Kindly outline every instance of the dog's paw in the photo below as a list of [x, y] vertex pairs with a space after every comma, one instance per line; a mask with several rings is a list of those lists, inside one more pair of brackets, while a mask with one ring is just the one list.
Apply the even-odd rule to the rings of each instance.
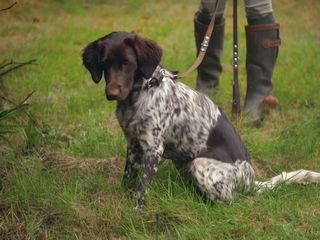
[[134, 209], [136, 211], [141, 211], [144, 206], [144, 195], [140, 192], [136, 192], [136, 205]]

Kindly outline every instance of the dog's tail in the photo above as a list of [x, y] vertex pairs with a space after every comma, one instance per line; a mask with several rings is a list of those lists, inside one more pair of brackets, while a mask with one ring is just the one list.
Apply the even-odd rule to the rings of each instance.
[[267, 181], [263, 182], [257, 181], [255, 181], [255, 184], [258, 190], [258, 193], [261, 193], [267, 190], [272, 189], [281, 183], [298, 182], [298, 183], [311, 182], [316, 183], [320, 182], [320, 173], [312, 171], [301, 169], [296, 171], [290, 172], [283, 172]]

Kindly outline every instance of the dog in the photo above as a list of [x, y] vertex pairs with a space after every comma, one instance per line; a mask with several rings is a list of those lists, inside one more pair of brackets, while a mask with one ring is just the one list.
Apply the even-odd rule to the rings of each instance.
[[[90, 73], [94, 82], [98, 84], [103, 74], [106, 82], [105, 91], [107, 99], [117, 101], [116, 116], [127, 140], [127, 158], [122, 183], [126, 188], [138, 182], [136, 190], [136, 211], [144, 206], [144, 198], [146, 190], [156, 173], [163, 158], [172, 160], [176, 167], [186, 179], [192, 180], [203, 194], [213, 201], [231, 201], [235, 195], [235, 189], [240, 185], [246, 188], [258, 185], [260, 190], [273, 188], [278, 183], [285, 180], [296, 181], [306, 180], [320, 181], [320, 173], [303, 170], [288, 173], [284, 172], [266, 182], [255, 182], [255, 173], [248, 152], [241, 138], [222, 110], [209, 98], [204, 94], [192, 89], [180, 82], [174, 80], [175, 74], [160, 66], [162, 50], [157, 43], [152, 40], [143, 38], [132, 32], [113, 32], [89, 44], [83, 51], [82, 57], [84, 65]], [[139, 173], [140, 168], [143, 169], [140, 178]]]

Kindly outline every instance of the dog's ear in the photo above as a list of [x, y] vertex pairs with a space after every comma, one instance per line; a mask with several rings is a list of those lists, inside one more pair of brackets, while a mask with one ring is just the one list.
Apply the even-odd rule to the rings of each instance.
[[133, 35], [135, 36], [128, 38], [124, 40], [126, 44], [130, 45], [134, 50], [136, 54], [138, 63], [138, 66], [141, 72], [144, 76], [146, 78], [150, 78], [152, 74], [161, 61], [162, 54], [162, 50], [161, 48], [155, 41], [147, 39], [142, 38], [137, 35]]
[[100, 53], [101, 55], [100, 46], [98, 40], [89, 44], [83, 51], [82, 58], [84, 66], [87, 68], [90, 73], [92, 78], [95, 83], [99, 83], [102, 77], [103, 71], [103, 70], [101, 62], [101, 58]]

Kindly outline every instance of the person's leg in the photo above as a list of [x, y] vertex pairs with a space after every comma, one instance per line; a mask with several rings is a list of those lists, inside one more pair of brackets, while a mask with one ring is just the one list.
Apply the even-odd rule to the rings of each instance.
[[272, 81], [272, 75], [278, 53], [278, 46], [280, 45], [279, 30], [279, 24], [276, 24], [273, 13], [271, 0], [245, 0], [245, 6], [248, 24], [246, 27], [246, 38], [247, 52], [246, 59], [247, 81], [247, 89], [244, 107], [244, 113], [250, 117], [250, 121], [255, 125], [259, 125], [264, 118], [264, 100], [271, 92], [273, 86]]
[[[222, 69], [220, 58], [222, 53], [223, 47], [224, 30], [225, 22], [223, 14], [225, 8], [226, 0], [220, 0], [216, 15], [214, 31], [209, 44], [205, 57], [200, 65], [197, 70], [198, 71], [197, 80], [197, 90], [203, 91], [209, 88], [213, 88], [217, 86]], [[196, 12], [194, 20], [195, 38], [197, 50], [197, 55], [201, 47], [201, 43], [203, 39], [215, 9], [216, 4], [216, 0], [200, 0], [199, 10]]]

